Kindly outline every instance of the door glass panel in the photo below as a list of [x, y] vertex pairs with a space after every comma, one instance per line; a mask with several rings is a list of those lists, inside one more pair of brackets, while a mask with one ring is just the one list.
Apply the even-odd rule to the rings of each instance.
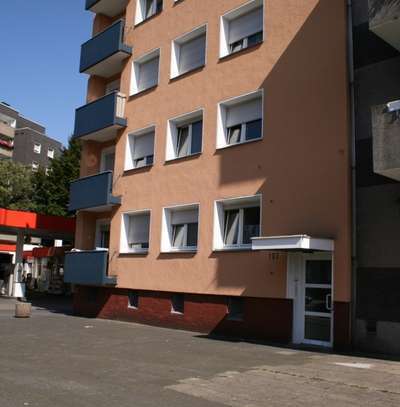
[[326, 342], [330, 342], [331, 338], [331, 321], [330, 317], [321, 317], [305, 315], [305, 324], [304, 328], [305, 335], [305, 339], [309, 340], [313, 340]]
[[104, 162], [103, 167], [104, 165], [104, 171], [113, 171], [114, 169], [115, 158], [115, 154], [114, 152], [112, 153], [108, 153], [104, 155]]
[[326, 284], [331, 285], [331, 260], [306, 260], [306, 284]]
[[305, 310], [311, 312], [315, 312], [330, 313], [330, 311], [326, 306], [330, 307], [330, 300], [331, 288], [311, 288], [307, 287], [305, 291]]

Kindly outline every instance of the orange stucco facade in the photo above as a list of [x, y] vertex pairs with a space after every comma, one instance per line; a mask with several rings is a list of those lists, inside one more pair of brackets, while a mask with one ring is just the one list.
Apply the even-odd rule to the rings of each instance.
[[[346, 57], [346, 5], [344, 0], [266, 0], [264, 6], [264, 40], [260, 45], [223, 59], [219, 58], [220, 16], [243, 4], [245, 0], [185, 0], [175, 4], [173, 0], [164, 0], [163, 12], [135, 28], [136, 0], [130, 0], [126, 12], [125, 42], [133, 48], [133, 55], [124, 64], [121, 76], [121, 92], [129, 96], [133, 61], [152, 50], [160, 48], [160, 73], [158, 86], [146, 92], [128, 97], [126, 105], [127, 128], [119, 133], [115, 141], [105, 143], [83, 142], [81, 176], [92, 175], [99, 171], [101, 149], [116, 144], [113, 194], [122, 196], [122, 205], [110, 213], [78, 212], [76, 246], [81, 249], [94, 248], [96, 219], [111, 218], [111, 239], [109, 253], [109, 274], [118, 276], [118, 288], [199, 294], [238, 295], [253, 297], [287, 298], [286, 254], [246, 251], [213, 251], [214, 202], [221, 199], [261, 194], [261, 236], [304, 234], [334, 239], [334, 301], [350, 302], [351, 293], [351, 198], [348, 87]], [[216, 149], [217, 107], [219, 102], [261, 89], [264, 96], [264, 126], [262, 140], [220, 149]], [[193, 203], [199, 204], [199, 230], [198, 249], [196, 253], [161, 253], [162, 208]], [[189, 158], [166, 162], [166, 136], [168, 119], [203, 108], [203, 148], [201, 154]], [[204, 67], [177, 79], [170, 79], [171, 41], [185, 33], [205, 24], [207, 28], [206, 63]], [[120, 254], [121, 221], [123, 213], [138, 210], [151, 210], [149, 251], [147, 255]], [[124, 163], [128, 133], [154, 125], [155, 129], [154, 164], [150, 167], [124, 172]], [[104, 95], [106, 79], [90, 77], [88, 87], [88, 102]], [[112, 20], [98, 15], [94, 21], [94, 33], [105, 27]]]

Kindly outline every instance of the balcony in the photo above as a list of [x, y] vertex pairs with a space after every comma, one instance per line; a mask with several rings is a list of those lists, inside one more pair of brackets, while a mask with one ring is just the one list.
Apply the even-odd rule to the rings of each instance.
[[128, 3], [128, 0], [86, 0], [86, 9], [98, 14], [102, 14], [109, 17], [114, 17], [118, 15], [123, 13]]
[[122, 93], [114, 92], [81, 107], [76, 109], [75, 122], [74, 138], [102, 142], [114, 139], [117, 135], [118, 130], [127, 126], [127, 121], [125, 117], [125, 104], [126, 98]]
[[117, 276], [107, 276], [108, 268], [108, 250], [94, 250], [92, 251], [77, 251], [66, 253], [64, 265], [64, 281], [68, 283], [74, 284], [96, 286], [115, 286], [117, 283]]
[[124, 44], [124, 20], [119, 20], [103, 31], [96, 35], [91, 39], [82, 45], [81, 49], [80, 72], [92, 75], [96, 75], [104, 78], [108, 78], [114, 76], [122, 71], [122, 62], [132, 54], [132, 48]]
[[70, 195], [69, 210], [71, 211], [82, 210], [95, 212], [98, 211], [107, 211], [112, 209], [113, 207], [121, 204], [121, 198], [113, 196], [112, 193], [113, 173], [110, 171], [106, 171], [93, 176], [85, 177], [72, 182], [70, 186]]
[[1, 121], [0, 122], [0, 136], [5, 136], [6, 138], [13, 139], [15, 134], [15, 129], [7, 124]]
[[372, 125], [373, 147], [373, 167], [375, 173], [388, 177], [395, 180], [400, 181], [400, 109], [400, 102], [392, 102], [387, 105], [380, 105], [372, 107]]
[[400, 0], [369, 0], [369, 26], [371, 31], [398, 50], [400, 50]]

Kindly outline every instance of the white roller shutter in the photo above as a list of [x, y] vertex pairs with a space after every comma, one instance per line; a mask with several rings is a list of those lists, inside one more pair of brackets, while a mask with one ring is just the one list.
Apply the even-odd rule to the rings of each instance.
[[154, 151], [154, 132], [150, 132], [152, 133], [143, 134], [145, 135], [136, 136], [134, 140], [134, 160], [139, 159], [148, 156], [153, 155]]
[[147, 214], [134, 215], [130, 216], [129, 221], [128, 244], [134, 244], [147, 243], [149, 240], [149, 234], [150, 216], [147, 212]]
[[233, 106], [227, 107], [227, 114], [226, 127], [230, 127], [262, 118], [262, 100], [260, 96], [259, 98], [244, 102]]
[[138, 90], [141, 91], [150, 88], [158, 84], [159, 62], [159, 56], [146, 62], [141, 63], [139, 69], [139, 75]]
[[206, 35], [204, 34], [183, 44], [180, 46], [179, 67], [179, 72], [180, 74], [184, 73], [201, 66], [205, 64]]
[[198, 221], [198, 209], [190, 209], [188, 210], [181, 210], [173, 211], [171, 215], [171, 224], [173, 225], [182, 224], [193, 223], [197, 223]]
[[231, 21], [229, 25], [229, 43], [231, 44], [244, 38], [254, 34], [258, 32], [263, 31], [263, 8], [261, 7], [254, 10]]

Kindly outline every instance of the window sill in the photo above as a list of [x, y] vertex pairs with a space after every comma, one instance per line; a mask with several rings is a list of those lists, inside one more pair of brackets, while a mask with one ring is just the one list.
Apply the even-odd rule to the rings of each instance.
[[246, 53], [246, 51], [252, 51], [256, 48], [260, 47], [263, 44], [264, 40], [263, 40], [259, 42], [251, 45], [238, 51], [227, 54], [219, 57], [219, 62], [223, 62], [227, 60], [232, 59], [235, 57]]
[[197, 249], [173, 249], [165, 251], [161, 251], [162, 254], [168, 254], [185, 253], [197, 253]]
[[243, 322], [244, 320], [244, 318], [242, 317], [229, 317], [228, 315], [227, 319], [228, 321], [237, 322]]
[[140, 172], [142, 170], [147, 170], [151, 168], [155, 164], [148, 164], [140, 167], [124, 169], [124, 175], [127, 174], [134, 172]]
[[159, 11], [147, 18], [139, 22], [134, 24], [134, 28], [136, 28], [140, 26], [153, 19], [162, 13], [163, 10], [162, 10], [160, 11]]
[[194, 68], [189, 71], [179, 74], [170, 78], [170, 83], [185, 77], [195, 73], [204, 69], [205, 65], [205, 64], [199, 66]]
[[217, 147], [216, 150], [222, 150], [227, 149], [244, 145], [256, 142], [259, 142], [263, 140], [265, 138], [263, 137], [260, 138], [248, 140], [238, 143], [232, 144], [228, 144], [224, 146]]
[[149, 93], [157, 88], [159, 84], [157, 82], [157, 84], [150, 87], [136, 92], [129, 95], [130, 100], [131, 99], [133, 98], [142, 96], [148, 93]]
[[139, 250], [125, 251], [120, 251], [119, 254], [122, 255], [126, 256], [127, 255], [146, 255], [150, 252], [149, 251], [148, 249], [137, 249]]
[[190, 154], [182, 157], [178, 157], [174, 158], [166, 159], [164, 163], [166, 165], [171, 164], [175, 162], [178, 162], [188, 160], [192, 158], [195, 158], [201, 155], [202, 154], [202, 150], [201, 152]]
[[176, 316], [180, 316], [183, 317], [184, 313], [182, 312], [175, 311], [171, 310], [171, 314]]
[[246, 246], [241, 246], [233, 247], [235, 246], [230, 247], [226, 247], [218, 249], [213, 249], [213, 252], [247, 252], [252, 251], [252, 246], [250, 245]]

